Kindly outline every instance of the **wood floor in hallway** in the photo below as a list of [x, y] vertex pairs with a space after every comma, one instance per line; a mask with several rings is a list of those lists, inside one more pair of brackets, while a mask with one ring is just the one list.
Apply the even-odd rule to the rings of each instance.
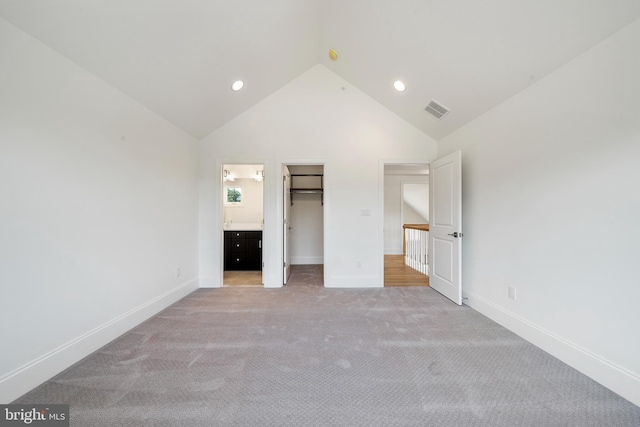
[[[384, 286], [429, 286], [429, 277], [409, 267], [404, 264], [404, 257], [401, 255], [385, 255], [384, 262]], [[261, 271], [224, 271], [224, 286], [262, 286], [262, 275]], [[295, 265], [294, 264], [291, 279], [295, 285], [296, 280], [311, 281], [323, 285], [322, 270], [322, 265], [313, 265], [309, 266]]]
[[384, 287], [395, 286], [429, 286], [429, 277], [408, 266], [404, 262], [404, 255], [385, 255], [384, 260]]

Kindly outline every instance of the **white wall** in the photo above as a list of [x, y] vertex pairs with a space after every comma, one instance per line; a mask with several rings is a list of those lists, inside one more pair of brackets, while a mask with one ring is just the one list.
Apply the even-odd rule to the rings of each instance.
[[[0, 267], [1, 275], [0, 300], [0, 403], [7, 403], [98, 348], [197, 287], [197, 142], [167, 122], [0, 18]], [[176, 266], [181, 266], [181, 277], [175, 278]]]
[[[637, 188], [640, 181], [640, 42], [640, 21], [636, 21], [511, 99], [439, 142], [439, 156], [461, 148], [463, 155], [463, 289], [469, 305], [515, 331], [640, 406], [640, 340], [638, 336], [640, 290], [637, 265], [640, 258], [640, 193]], [[517, 301], [507, 299], [507, 286], [517, 287]]]
[[[291, 208], [291, 264], [295, 265], [308, 264], [324, 264], [324, 247], [323, 243], [324, 231], [324, 207], [321, 201], [321, 194], [315, 194], [295, 193], [293, 197], [293, 204]], [[289, 165], [290, 174], [323, 174], [323, 166], [318, 165]], [[295, 177], [291, 180], [297, 188], [316, 188], [320, 186], [320, 177]]]
[[221, 286], [222, 245], [220, 195], [220, 172], [222, 163], [265, 163], [264, 263], [263, 279], [266, 287], [282, 287], [282, 199], [281, 164], [323, 164], [325, 179], [325, 285], [330, 287], [351, 286], [382, 286], [382, 211], [379, 207], [379, 197], [382, 189], [379, 185], [379, 159], [397, 159], [427, 162], [435, 158], [436, 142], [376, 102], [323, 66], [318, 65], [202, 140], [200, 146], [200, 267], [202, 286]]
[[223, 186], [242, 187], [242, 196], [243, 200], [241, 204], [236, 206], [230, 206], [228, 205], [224, 207], [224, 215], [223, 222], [228, 221], [235, 223], [261, 223], [263, 215], [263, 182], [254, 180], [256, 179], [240, 178], [232, 182], [225, 182]]
[[408, 204], [410, 203], [403, 202], [402, 207], [403, 205], [403, 209], [402, 220], [403, 224], [428, 224], [428, 219], [426, 218], [414, 209], [414, 205]]
[[[407, 213], [403, 205], [403, 194], [402, 192], [403, 184], [428, 184], [429, 175], [413, 175], [385, 174], [384, 179], [384, 254], [389, 255], [399, 255], [403, 254], [403, 223], [410, 223], [402, 219]], [[412, 221], [412, 223], [420, 223], [424, 222], [417, 219]], [[415, 218], [420, 218], [417, 213]], [[427, 193], [427, 205], [428, 203], [428, 191]]]
[[403, 223], [424, 224], [429, 224], [429, 185], [427, 181], [423, 183], [403, 183], [402, 187], [403, 207]]

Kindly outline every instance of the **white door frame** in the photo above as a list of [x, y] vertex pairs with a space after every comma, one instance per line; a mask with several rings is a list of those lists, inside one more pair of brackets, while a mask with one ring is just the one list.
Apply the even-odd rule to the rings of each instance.
[[[291, 173], [287, 165], [282, 167], [283, 181], [283, 237], [282, 235], [283, 243], [283, 285], [287, 285], [286, 284], [291, 272], [291, 225], [291, 217], [292, 195], [290, 191], [292, 183], [291, 178]], [[290, 194], [286, 194], [288, 190]]]
[[[277, 194], [277, 198], [276, 202], [277, 206], [277, 217], [280, 223], [278, 227], [279, 235], [283, 237], [284, 227], [283, 221], [284, 215], [283, 207], [284, 205], [284, 198], [282, 180], [282, 174], [283, 166], [295, 166], [300, 165], [319, 166], [323, 166], [323, 261], [323, 277], [326, 285], [326, 280], [329, 271], [326, 254], [326, 249], [328, 245], [329, 215], [326, 214], [330, 211], [330, 177], [326, 160], [322, 159], [280, 159], [277, 163], [277, 170], [279, 170]], [[280, 237], [276, 249], [278, 254], [280, 277], [280, 284], [284, 282], [283, 272], [284, 256], [284, 247], [282, 237]]]

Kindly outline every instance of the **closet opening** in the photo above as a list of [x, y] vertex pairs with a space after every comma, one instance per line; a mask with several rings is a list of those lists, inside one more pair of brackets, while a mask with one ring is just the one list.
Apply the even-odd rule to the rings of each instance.
[[290, 164], [283, 166], [283, 259], [283, 285], [300, 285], [324, 286], [324, 218], [325, 192], [324, 165]]

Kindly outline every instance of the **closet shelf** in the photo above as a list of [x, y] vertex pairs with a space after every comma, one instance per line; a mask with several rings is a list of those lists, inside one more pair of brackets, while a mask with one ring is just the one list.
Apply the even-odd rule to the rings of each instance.
[[[291, 204], [293, 207], [293, 193], [302, 194], [320, 194], [321, 198], [321, 205], [323, 205], [323, 174], [291, 174], [291, 183], [290, 194]], [[295, 187], [294, 182], [294, 177], [312, 177], [319, 178], [319, 187]]]
[[291, 192], [296, 193], [319, 193], [323, 192], [323, 189], [319, 188], [298, 188], [294, 189], [291, 189]]

